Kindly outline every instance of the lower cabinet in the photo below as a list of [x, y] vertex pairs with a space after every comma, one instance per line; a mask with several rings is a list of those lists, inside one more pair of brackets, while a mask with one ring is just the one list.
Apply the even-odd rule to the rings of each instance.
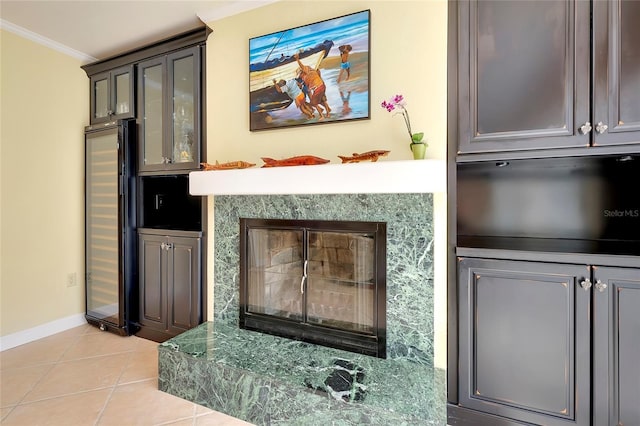
[[632, 268], [600, 267], [587, 265], [472, 258], [459, 258], [458, 268], [459, 318], [459, 407], [500, 417], [515, 424], [558, 425], [607, 425], [640, 424], [640, 370], [637, 363], [640, 358], [640, 270]]
[[176, 231], [179, 235], [172, 235], [169, 230], [162, 234], [154, 230], [149, 233], [139, 232], [139, 250], [140, 316], [139, 321], [141, 328], [137, 335], [157, 341], [163, 341], [196, 326], [202, 321], [201, 298], [201, 236], [182, 236], [188, 232]]
[[593, 335], [594, 361], [594, 425], [640, 425], [640, 269], [603, 267], [594, 267], [593, 275], [594, 325]]

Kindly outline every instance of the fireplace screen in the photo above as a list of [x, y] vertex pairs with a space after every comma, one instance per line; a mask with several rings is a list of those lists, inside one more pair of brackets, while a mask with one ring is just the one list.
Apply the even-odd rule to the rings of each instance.
[[347, 222], [241, 219], [241, 254], [240, 327], [385, 358], [386, 264], [386, 224], [377, 222]]

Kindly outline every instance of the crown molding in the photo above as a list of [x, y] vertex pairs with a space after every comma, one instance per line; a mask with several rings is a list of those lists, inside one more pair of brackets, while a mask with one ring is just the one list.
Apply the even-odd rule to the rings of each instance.
[[244, 0], [245, 1], [235, 1], [223, 7], [218, 7], [208, 10], [201, 11], [196, 13], [199, 19], [205, 24], [231, 16], [255, 9], [280, 1], [281, 0], [252, 0], [248, 1]]
[[14, 24], [3, 19], [0, 19], [0, 29], [6, 30], [29, 40], [57, 51], [86, 63], [97, 61], [97, 59], [91, 56], [45, 37], [36, 33]]

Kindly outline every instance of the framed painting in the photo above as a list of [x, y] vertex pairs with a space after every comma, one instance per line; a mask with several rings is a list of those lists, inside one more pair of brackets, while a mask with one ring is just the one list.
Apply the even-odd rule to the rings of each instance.
[[342, 16], [253, 38], [249, 42], [250, 130], [254, 131], [370, 118], [370, 59], [370, 11], [366, 10]]

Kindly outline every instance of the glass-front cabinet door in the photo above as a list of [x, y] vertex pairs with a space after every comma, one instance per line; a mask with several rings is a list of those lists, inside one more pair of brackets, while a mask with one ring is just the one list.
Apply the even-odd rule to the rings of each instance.
[[139, 171], [144, 172], [197, 169], [200, 161], [200, 105], [201, 101], [200, 62], [199, 47], [194, 47], [141, 63], [139, 67], [140, 113], [140, 157]]
[[110, 103], [109, 89], [110, 83], [110, 72], [93, 75], [91, 78], [91, 92], [90, 96], [91, 106], [90, 105], [91, 121], [92, 124], [109, 121]]
[[139, 171], [163, 170], [167, 158], [164, 151], [164, 117], [165, 67], [163, 57], [139, 63], [140, 116], [139, 137], [140, 141], [139, 166]]
[[134, 117], [135, 113], [134, 108], [134, 69], [133, 65], [127, 66], [91, 76], [90, 82], [91, 86], [90, 101], [91, 124], [96, 124], [124, 118], [129, 118]]
[[169, 149], [171, 164], [179, 164], [181, 168], [197, 168], [199, 162], [198, 137], [197, 127], [199, 112], [199, 94], [200, 86], [199, 82], [200, 70], [198, 47], [170, 54], [167, 59], [168, 65], [170, 90], [171, 96], [170, 102], [172, 123], [169, 142]]

